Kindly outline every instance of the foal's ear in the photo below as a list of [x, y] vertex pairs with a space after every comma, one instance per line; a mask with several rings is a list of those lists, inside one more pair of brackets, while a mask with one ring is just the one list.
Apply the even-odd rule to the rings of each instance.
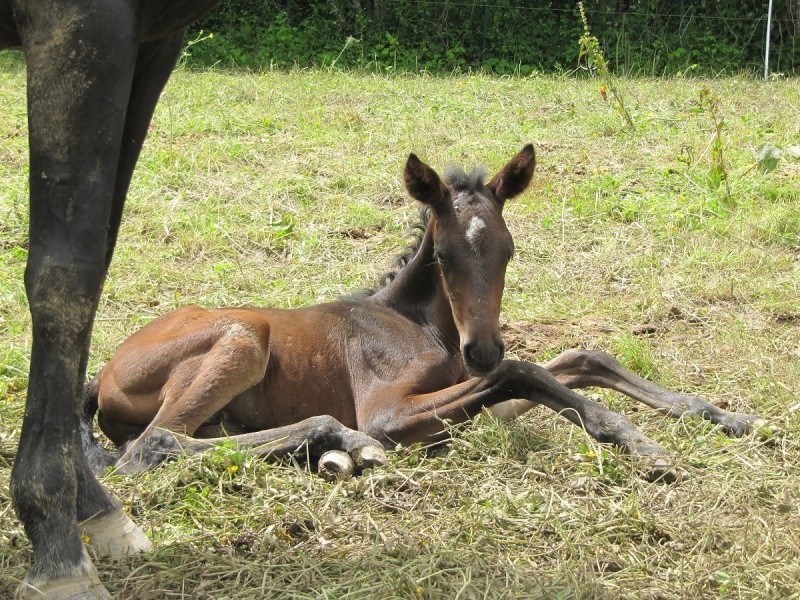
[[487, 183], [487, 187], [493, 192], [498, 201], [502, 203], [511, 198], [523, 192], [528, 186], [532, 178], [536, 162], [533, 144], [528, 144], [515, 156]]
[[448, 195], [448, 189], [434, 170], [412, 153], [408, 157], [404, 172], [404, 181], [409, 194], [418, 201], [430, 206], [435, 210], [442, 208]]

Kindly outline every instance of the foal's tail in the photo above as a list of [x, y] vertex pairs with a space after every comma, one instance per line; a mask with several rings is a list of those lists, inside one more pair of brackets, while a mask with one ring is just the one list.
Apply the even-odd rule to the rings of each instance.
[[97, 440], [92, 429], [94, 418], [98, 410], [99, 378], [96, 377], [84, 385], [82, 404], [82, 417], [80, 421], [80, 434], [83, 451], [90, 469], [97, 475], [109, 467], [115, 465], [118, 458], [117, 454], [104, 448]]

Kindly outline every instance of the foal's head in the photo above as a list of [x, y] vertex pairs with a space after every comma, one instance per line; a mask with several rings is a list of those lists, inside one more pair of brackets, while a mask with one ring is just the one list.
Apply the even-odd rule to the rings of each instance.
[[432, 222], [435, 256], [460, 338], [460, 347], [464, 362], [472, 375], [483, 375], [491, 371], [503, 359], [504, 347], [500, 334], [499, 317], [506, 267], [514, 252], [513, 241], [502, 215], [504, 202], [524, 191], [530, 183], [535, 165], [535, 153], [532, 145], [527, 145], [486, 184], [483, 180], [483, 170], [475, 169], [470, 176], [460, 171], [449, 172], [443, 181], [433, 169], [411, 154], [405, 167], [404, 178], [407, 189], [413, 197], [431, 207], [435, 217]]

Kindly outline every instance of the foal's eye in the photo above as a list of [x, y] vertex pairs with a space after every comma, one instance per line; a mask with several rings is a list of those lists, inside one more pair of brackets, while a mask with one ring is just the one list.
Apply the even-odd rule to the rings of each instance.
[[448, 257], [441, 252], [437, 251], [435, 251], [433, 256], [436, 261], [441, 265], [446, 265], [448, 262]]

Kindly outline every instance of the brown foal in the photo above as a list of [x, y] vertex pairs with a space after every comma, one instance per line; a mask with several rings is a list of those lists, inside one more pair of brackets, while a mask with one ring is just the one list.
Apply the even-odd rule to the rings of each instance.
[[[529, 144], [485, 184], [482, 170], [450, 172], [443, 181], [435, 171], [412, 154], [405, 165], [404, 180], [410, 194], [429, 208], [424, 233], [412, 257], [384, 287], [371, 294], [299, 309], [243, 308], [210, 310], [191, 305], [158, 318], [126, 340], [109, 363], [87, 387], [83, 442], [90, 464], [97, 470], [113, 463], [126, 472], [152, 467], [174, 452], [199, 452], [224, 439], [248, 445], [263, 454], [283, 455], [300, 451], [318, 460], [322, 473], [341, 474], [385, 463], [384, 447], [416, 442], [431, 443], [448, 438], [443, 422], [458, 423], [468, 420], [486, 407], [504, 417], [514, 417], [539, 404], [557, 411], [601, 442], [610, 442], [645, 460], [648, 476], [673, 476], [666, 450], [636, 430], [630, 420], [575, 392], [571, 388], [596, 386], [614, 389], [669, 415], [697, 414], [735, 435], [743, 435], [759, 423], [757, 416], [730, 413], [692, 396], [668, 391], [634, 374], [605, 352], [569, 350], [543, 365], [505, 359], [498, 321], [507, 265], [513, 254], [513, 241], [502, 215], [503, 204], [526, 189], [534, 172], [535, 152]], [[91, 421], [99, 406], [99, 427], [122, 449], [115, 456], [101, 450], [91, 435]]]

